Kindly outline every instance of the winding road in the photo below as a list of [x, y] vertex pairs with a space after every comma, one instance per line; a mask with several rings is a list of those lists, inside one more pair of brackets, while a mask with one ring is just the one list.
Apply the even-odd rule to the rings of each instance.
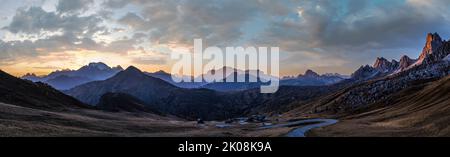
[[[310, 119], [306, 120], [303, 120], [292, 122], [287, 123], [283, 124], [271, 125], [262, 127], [259, 129], [269, 129], [274, 128], [287, 127], [295, 125], [299, 125], [306, 124], [305, 126], [300, 127], [289, 132], [286, 136], [289, 137], [305, 137], [305, 133], [311, 130], [312, 129], [323, 127], [335, 124], [339, 121], [338, 120], [332, 119]], [[308, 123], [314, 123], [312, 124], [307, 124]]]

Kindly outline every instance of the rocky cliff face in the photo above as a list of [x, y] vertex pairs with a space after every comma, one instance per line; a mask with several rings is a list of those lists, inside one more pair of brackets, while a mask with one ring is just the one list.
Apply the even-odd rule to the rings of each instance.
[[418, 59], [412, 59], [406, 55], [401, 57], [400, 61], [398, 62], [395, 60], [389, 61], [382, 57], [377, 58], [373, 66], [363, 66], [356, 71], [351, 77], [357, 80], [362, 80], [373, 79], [377, 77], [380, 77], [392, 75], [414, 68], [423, 64], [427, 65], [431, 65], [438, 62], [442, 61], [444, 58], [450, 54], [450, 42], [441, 39], [438, 33], [429, 33], [427, 36], [425, 45]]
[[385, 100], [390, 95], [417, 84], [425, 83], [431, 80], [436, 80], [449, 75], [450, 73], [450, 61], [441, 60], [432, 64], [425, 64], [419, 65], [397, 74], [378, 79], [371, 79], [365, 82], [361, 82], [349, 88], [342, 90], [342, 93], [339, 93], [331, 97], [330, 101], [325, 101], [325, 103], [316, 107], [313, 112], [322, 112], [326, 111], [341, 112], [346, 112], [355, 110], [362, 107], [367, 107], [374, 103]]
[[429, 33], [427, 36], [426, 44], [425, 45], [422, 52], [414, 66], [422, 64], [432, 64], [440, 61], [448, 55], [450, 54], [450, 42], [448, 41], [442, 40], [438, 33], [434, 33], [434, 34]]
[[351, 79], [352, 78], [356, 80], [364, 80], [372, 78], [377, 76], [380, 75], [380, 72], [376, 69], [371, 66], [367, 65], [363, 66], [362, 66], [351, 75]]
[[399, 64], [396, 60], [392, 60], [392, 62], [390, 62], [386, 59], [382, 57], [379, 57], [375, 62], [373, 66], [373, 67], [379, 71], [384, 73], [391, 72], [397, 68]]
[[420, 56], [419, 57], [419, 61], [423, 61], [427, 56], [432, 54], [437, 51], [438, 48], [443, 45], [444, 41], [442, 41], [441, 37], [436, 33], [432, 34], [432, 33], [427, 34], [426, 43]]
[[437, 48], [436, 49], [432, 54], [428, 54], [425, 58], [423, 62], [423, 64], [432, 64], [436, 62], [438, 62], [442, 60], [447, 56], [450, 54], [450, 42], [446, 41], [448, 42], [441, 43], [443, 44], [441, 45]]
[[404, 70], [416, 62], [416, 60], [414, 60], [405, 55], [401, 57], [399, 65], [399, 71], [403, 71]]
[[400, 65], [401, 62], [399, 62], [395, 60], [389, 61], [382, 57], [378, 57], [373, 65], [373, 66], [368, 65], [364, 66], [362, 66], [356, 71], [352, 74], [352, 78], [356, 80], [363, 80], [372, 79], [378, 77], [386, 76], [394, 72], [398, 69], [399, 69]]

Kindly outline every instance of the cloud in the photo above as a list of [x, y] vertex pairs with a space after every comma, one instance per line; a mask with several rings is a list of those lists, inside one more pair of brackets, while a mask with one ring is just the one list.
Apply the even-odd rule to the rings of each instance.
[[[414, 0], [406, 1], [390, 1], [382, 3], [382, 1], [364, 1], [358, 0], [336, 1], [328, 0], [330, 1], [300, 1], [291, 7], [297, 10], [290, 15], [270, 21], [269, 27], [254, 40], [255, 43], [280, 46], [281, 50], [301, 54], [302, 51], [314, 52], [322, 58], [332, 58], [341, 59], [353, 66], [342, 66], [341, 71], [349, 72], [361, 64], [366, 64], [371, 63], [374, 58], [378, 56], [385, 56], [389, 58], [396, 58], [403, 50], [414, 51], [410, 52], [415, 57], [419, 49], [423, 46], [426, 33], [431, 32], [440, 32], [444, 36], [448, 35], [448, 29], [450, 25], [450, 9], [448, 11], [449, 1], [435, 0], [431, 3], [427, 1], [426, 5], [422, 5], [423, 2]], [[308, 65], [318, 65], [323, 59], [316, 59]], [[296, 59], [301, 60], [301, 56], [306, 57], [303, 55], [297, 55]], [[314, 50], [319, 48], [321, 51]]]
[[38, 55], [32, 42], [30, 41], [19, 41], [5, 42], [2, 40], [0, 40], [0, 61], [5, 62], [10, 62], [14, 60], [15, 58], [27, 56], [36, 56]]
[[63, 16], [54, 12], [48, 12], [44, 10], [40, 7], [31, 7], [27, 9], [23, 8], [19, 9], [13, 17], [11, 23], [5, 29], [13, 33], [17, 33], [36, 34], [46, 31], [54, 32], [61, 31], [64, 33], [70, 33], [89, 37], [96, 33], [104, 30], [105, 28], [99, 24], [103, 21], [97, 16], [93, 15], [89, 16], [69, 15]]
[[139, 57], [140, 58], [136, 58], [132, 59], [132, 62], [137, 64], [146, 65], [163, 65], [167, 63], [167, 58], [150, 58], [152, 57], [147, 58], [143, 58]]
[[106, 7], [114, 9], [117, 9], [125, 7], [129, 2], [130, 4], [130, 1], [122, 0], [108, 0], [106, 1], [102, 4]]
[[93, 4], [93, 0], [59, 0], [59, 1], [56, 7], [57, 11], [61, 13], [75, 13], [80, 11], [84, 11], [88, 9], [90, 4]]
[[[107, 27], [103, 25], [104, 20], [99, 16], [96, 15], [82, 16], [78, 13], [72, 13], [67, 15], [63, 15], [57, 12], [50, 12], [46, 11], [40, 7], [30, 7], [28, 8], [19, 8], [12, 18], [11, 23], [4, 29], [18, 36], [23, 36], [23, 40], [11, 40], [0, 39], [0, 60], [5, 61], [13, 61], [19, 58], [28, 57], [35, 57], [54, 52], [74, 51], [81, 50], [90, 50], [109, 53], [126, 53], [127, 51], [134, 50], [134, 46], [142, 41], [143, 35], [138, 33], [129, 39], [114, 39], [109, 44], [102, 41], [96, 41], [95, 37], [99, 35], [111, 35]], [[59, 11], [67, 11], [71, 12], [75, 10], [83, 9], [85, 7], [76, 6], [74, 3], [73, 9], [65, 8], [59, 8], [72, 2], [59, 1], [58, 6]], [[84, 4], [90, 2], [82, 2]], [[32, 39], [26, 37], [34, 37]]]
[[263, 0], [251, 0], [244, 3], [239, 0], [229, 0], [225, 1], [219, 0], [204, 1], [198, 0], [187, 1], [179, 0], [156, 0], [152, 1], [138, 0], [126, 1], [128, 0], [109, 0], [102, 4], [109, 9], [120, 9], [129, 6], [135, 6], [141, 9], [137, 12], [130, 12], [118, 19], [119, 23], [130, 27], [138, 31], [145, 31], [150, 32], [149, 37], [150, 41], [157, 43], [174, 43], [191, 45], [194, 38], [201, 38], [207, 43], [217, 45], [224, 45], [238, 42], [246, 32], [241, 28], [245, 25], [253, 21], [258, 16], [268, 16], [285, 14], [288, 12], [283, 5], [288, 1], [283, 2]]
[[117, 21], [122, 24], [130, 27], [134, 29], [139, 31], [143, 30], [147, 30], [152, 27], [149, 21], [146, 21], [139, 16], [134, 13], [129, 12], [124, 16]]
[[430, 31], [440, 31], [445, 32], [450, 19], [445, 17], [450, 11], [441, 9], [436, 9], [439, 11], [431, 11], [445, 4], [437, 3], [442, 2], [450, 3], [447, 1], [436, 1], [433, 3], [428, 3], [430, 9], [421, 9], [414, 5], [416, 0], [407, 1], [411, 3], [404, 3], [400, 1], [387, 2], [391, 5], [380, 4], [372, 1], [349, 0], [347, 3], [340, 1], [302, 1], [298, 8], [303, 14], [289, 20], [274, 21], [267, 33], [265, 37], [281, 41], [299, 41], [298, 46], [290, 45], [294, 49], [309, 47], [327, 47], [331, 46], [340, 47], [349, 47], [369, 46], [387, 48], [405, 47], [423, 37], [424, 34]]
[[32, 68], [37, 69], [52, 70], [57, 70], [62, 68], [55, 66], [37, 66]]

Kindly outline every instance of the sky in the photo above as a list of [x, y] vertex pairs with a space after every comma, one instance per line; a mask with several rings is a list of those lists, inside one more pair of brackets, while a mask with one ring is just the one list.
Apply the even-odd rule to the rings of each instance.
[[446, 0], [279, 0], [107, 0], [2, 0], [0, 7], [0, 69], [17, 76], [29, 73], [44, 75], [52, 71], [64, 69], [76, 69], [91, 62], [103, 62], [111, 66], [121, 65], [123, 67], [133, 65], [145, 71], [153, 72], [160, 70], [170, 71], [174, 61], [170, 59], [170, 53], [192, 51], [194, 38], [202, 38], [205, 46], [215, 46], [224, 47], [229, 46], [280, 47], [280, 75], [297, 75], [309, 69], [322, 73], [333, 73], [350, 74], [362, 65], [373, 63], [376, 58], [381, 56], [390, 59], [399, 59], [403, 54], [413, 58], [418, 56], [424, 45], [427, 32], [437, 32], [445, 39], [450, 38], [450, 1]]

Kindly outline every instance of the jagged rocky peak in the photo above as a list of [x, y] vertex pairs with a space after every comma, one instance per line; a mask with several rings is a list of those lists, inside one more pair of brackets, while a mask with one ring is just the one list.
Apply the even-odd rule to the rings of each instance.
[[308, 69], [304, 74], [303, 76], [306, 77], [320, 77], [320, 75], [312, 70]]
[[75, 71], [67, 68], [65, 69], [57, 70], [51, 73], [58, 72], [70, 72]]
[[378, 71], [376, 69], [371, 66], [367, 65], [363, 66], [362, 66], [351, 75], [352, 78], [357, 79], [361, 79], [370, 78], [377, 74]]
[[19, 78], [21, 78], [27, 80], [34, 81], [32, 82], [37, 82], [42, 80], [42, 77], [35, 75], [37, 74], [32, 73], [28, 73], [26, 74]]
[[426, 46], [427, 48], [431, 48], [432, 47], [437, 45], [435, 44], [442, 44], [443, 41], [438, 33], [433, 33], [435, 34], [429, 33], [427, 35], [427, 39]]
[[394, 70], [399, 66], [399, 62], [395, 60], [392, 60], [391, 62], [386, 59], [382, 57], [378, 57], [375, 62], [373, 66], [373, 68], [377, 69], [379, 71], [384, 73], [393, 71]]
[[399, 65], [399, 61], [398, 61], [394, 59], [391, 61], [392, 66], [394, 66], [394, 67]]
[[421, 60], [425, 59], [427, 55], [433, 54], [437, 49], [438, 47], [442, 46], [442, 45], [444, 42], [441, 38], [438, 33], [429, 33], [427, 34], [426, 43], [421, 54], [419, 58], [419, 60]]
[[37, 75], [33, 73], [26, 73], [26, 74], [21, 77], [37, 77]]
[[379, 69], [383, 68], [383, 69], [388, 66], [389, 63], [390, 65], [390, 62], [386, 59], [383, 57], [378, 57], [375, 62], [373, 66], [375, 68]]
[[118, 71], [122, 71], [124, 69], [119, 65], [118, 65], [115, 67], [111, 67], [106, 64], [102, 62], [92, 62], [87, 65], [80, 68], [81, 69], [83, 70], [94, 69], [105, 71], [112, 70]]
[[399, 67], [399, 68], [403, 70], [404, 69], [408, 67], [413, 64], [414, 64], [415, 60], [412, 59], [406, 55], [403, 55], [400, 60]]

